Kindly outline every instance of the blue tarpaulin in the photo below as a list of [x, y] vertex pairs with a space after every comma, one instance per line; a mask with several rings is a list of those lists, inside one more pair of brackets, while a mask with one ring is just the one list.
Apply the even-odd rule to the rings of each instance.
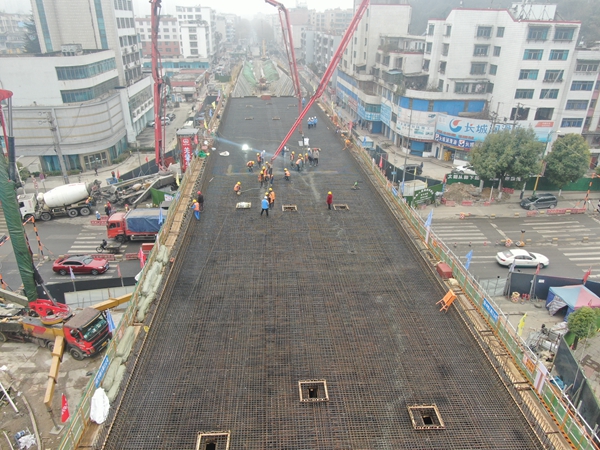
[[144, 209], [135, 209], [128, 212], [125, 218], [127, 223], [127, 227], [130, 231], [139, 233], [154, 232], [158, 233], [160, 229], [159, 218], [159, 208], [146, 208]]
[[584, 286], [582, 285], [573, 285], [575, 286], [551, 287], [546, 302], [546, 307], [552, 315], [553, 315], [562, 308], [567, 307], [567, 311], [565, 315], [565, 321], [568, 317], [575, 310], [585, 306], [596, 308], [600, 307], [600, 298]]

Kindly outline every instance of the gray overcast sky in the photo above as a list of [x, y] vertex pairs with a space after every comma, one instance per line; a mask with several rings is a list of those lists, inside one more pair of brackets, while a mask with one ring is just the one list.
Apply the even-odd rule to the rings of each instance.
[[[175, 5], [186, 6], [192, 6], [199, 5], [215, 8], [218, 12], [233, 13], [242, 16], [251, 16], [257, 13], [274, 14], [277, 10], [272, 6], [266, 4], [264, 0], [162, 0], [162, 14], [174, 14]], [[297, 3], [303, 3], [307, 5], [309, 9], [314, 9], [320, 11], [327, 9], [341, 8], [348, 9], [353, 7], [353, 0], [301, 0], [298, 2], [295, 0], [279, 0], [288, 8], [292, 8], [296, 7]], [[29, 0], [0, 0], [0, 11], [11, 13], [21, 13], [26, 14], [31, 11], [31, 4]], [[150, 9], [148, 0], [134, 0], [134, 5], [136, 16], [142, 16], [149, 15]], [[54, 0], [65, 2], [79, 0]]]

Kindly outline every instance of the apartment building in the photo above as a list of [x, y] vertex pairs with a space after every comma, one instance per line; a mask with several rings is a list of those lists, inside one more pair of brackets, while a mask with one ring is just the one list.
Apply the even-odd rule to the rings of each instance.
[[[170, 16], [161, 16], [159, 23], [159, 28], [157, 36], [157, 49], [162, 57], [172, 58], [181, 55], [180, 43], [179, 26], [177, 18]], [[152, 54], [151, 39], [152, 39], [151, 18], [149, 15], [144, 18], [136, 18], [136, 27], [141, 43], [142, 54], [144, 58], [150, 58]]]

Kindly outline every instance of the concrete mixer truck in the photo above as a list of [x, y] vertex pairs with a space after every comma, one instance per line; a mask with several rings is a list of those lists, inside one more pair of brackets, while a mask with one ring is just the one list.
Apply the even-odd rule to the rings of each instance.
[[24, 194], [17, 196], [22, 217], [26, 219], [32, 216], [37, 220], [48, 221], [57, 216], [66, 216], [73, 217], [90, 215], [100, 192], [100, 182], [96, 181], [92, 183], [76, 183], [60, 186], [43, 193], [37, 195], [33, 194]]

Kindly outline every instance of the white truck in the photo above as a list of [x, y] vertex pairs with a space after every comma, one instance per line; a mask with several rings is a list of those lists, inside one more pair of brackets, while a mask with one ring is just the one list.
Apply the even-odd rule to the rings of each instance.
[[57, 216], [62, 216], [77, 217], [78, 215], [87, 216], [91, 214], [95, 201], [94, 199], [99, 191], [99, 181], [91, 183], [75, 183], [57, 187], [45, 193], [33, 194], [24, 194], [17, 196], [22, 217], [26, 219], [32, 216], [43, 221], [48, 221]]

